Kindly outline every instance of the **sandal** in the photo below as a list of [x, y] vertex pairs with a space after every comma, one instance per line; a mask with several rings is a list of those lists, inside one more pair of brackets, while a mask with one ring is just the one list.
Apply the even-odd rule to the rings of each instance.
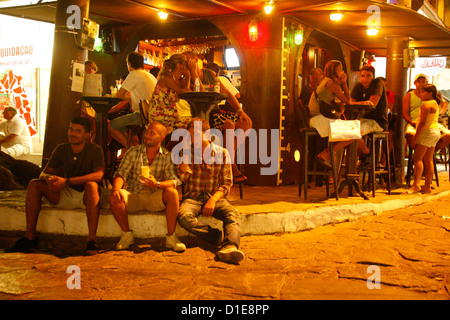
[[233, 182], [235, 183], [244, 182], [247, 178], [246, 176], [241, 173], [239, 174], [238, 174], [235, 176], [233, 176]]
[[327, 167], [332, 168], [331, 161], [331, 159], [327, 160], [324, 159], [318, 155], [316, 156], [318, 157], [316, 157], [319, 162], [323, 165]]

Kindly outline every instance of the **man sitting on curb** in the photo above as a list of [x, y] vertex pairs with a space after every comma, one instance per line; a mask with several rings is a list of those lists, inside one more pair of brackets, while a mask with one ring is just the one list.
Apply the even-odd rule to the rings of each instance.
[[[240, 244], [240, 213], [224, 198], [230, 191], [232, 184], [232, 173], [230, 156], [227, 150], [208, 141], [203, 133], [210, 128], [207, 121], [199, 118], [193, 118], [187, 126], [190, 136], [190, 160], [182, 159], [182, 163], [177, 168], [178, 174], [181, 180], [185, 184], [183, 198], [180, 208], [178, 222], [182, 227], [203, 240], [216, 245], [222, 241], [222, 232], [198, 220], [199, 213], [206, 217], [212, 216], [223, 221], [224, 237], [222, 247], [217, 254], [217, 258], [222, 261], [237, 264], [244, 258], [244, 253], [238, 249]], [[215, 160], [211, 163], [211, 158], [206, 159], [202, 157], [206, 154], [211, 155]], [[195, 159], [200, 155], [202, 159]]]
[[26, 154], [30, 154], [32, 151], [32, 142], [29, 130], [24, 120], [20, 118], [17, 114], [17, 110], [12, 107], [5, 107], [3, 112], [4, 120], [0, 122], [0, 146], [3, 151], [14, 158]]
[[[70, 122], [68, 133], [69, 142], [58, 145], [55, 149], [49, 161], [38, 179], [31, 180], [28, 186], [26, 201], [26, 232], [24, 237], [19, 239], [12, 248], [5, 250], [9, 252], [28, 252], [37, 245], [36, 231], [37, 221], [41, 208], [43, 196], [58, 208], [67, 209], [75, 209], [86, 208], [89, 233], [86, 254], [90, 255], [98, 252], [98, 247], [96, 243], [96, 233], [100, 209], [100, 188], [98, 184], [102, 180], [105, 166], [102, 148], [98, 145], [86, 142], [90, 134], [90, 123], [88, 119], [81, 117], [76, 117]], [[63, 170], [64, 176], [58, 176], [59, 169]]]
[[[116, 247], [119, 250], [128, 249], [134, 242], [134, 238], [128, 222], [128, 214], [143, 210], [155, 212], [165, 210], [168, 230], [165, 245], [175, 251], [183, 251], [187, 248], [176, 236], [175, 231], [179, 206], [179, 197], [176, 187], [182, 184], [176, 174], [176, 168], [172, 161], [170, 152], [160, 145], [166, 136], [167, 130], [163, 124], [153, 121], [148, 127], [145, 133], [143, 144], [129, 149], [126, 153], [115, 175], [111, 197], [111, 210], [123, 232], [120, 240]], [[145, 177], [141, 174], [142, 167], [149, 169], [149, 176]], [[122, 188], [126, 180], [128, 184], [126, 190]]]

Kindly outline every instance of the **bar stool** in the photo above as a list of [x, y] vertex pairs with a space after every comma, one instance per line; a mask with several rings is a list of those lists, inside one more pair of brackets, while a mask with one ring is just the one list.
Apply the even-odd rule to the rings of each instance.
[[[411, 177], [414, 175], [413, 160], [414, 149], [412, 148], [408, 145], [408, 162], [406, 175], [405, 180], [408, 187], [410, 187]], [[437, 167], [436, 161], [436, 157], [434, 155], [433, 159], [433, 163], [435, 176], [435, 179], [437, 187], [439, 187], [439, 181]], [[450, 177], [450, 172], [449, 174], [449, 179]]]
[[[324, 171], [313, 170], [313, 167], [310, 171], [309, 166], [314, 164], [309, 161], [310, 152], [309, 147], [309, 139], [312, 138], [316, 139], [321, 138], [316, 129], [312, 128], [303, 128], [299, 130], [302, 144], [301, 151], [300, 168], [299, 191], [299, 197], [301, 197], [302, 185], [304, 189], [304, 200], [307, 200], [308, 176], [311, 175], [316, 175], [328, 177], [333, 177], [333, 181], [335, 193], [336, 200], [339, 200], [338, 188], [337, 173], [335, 162], [334, 142], [330, 142], [331, 164], [332, 165], [331, 172], [326, 167]], [[326, 194], [328, 199], [330, 197], [329, 188], [329, 179], [326, 179]]]
[[[370, 151], [369, 156], [369, 166], [365, 168], [360, 168], [360, 170], [363, 174], [362, 181], [366, 180], [365, 179], [365, 174], [369, 172], [368, 184], [372, 191], [373, 198], [375, 197], [376, 181], [376, 176], [379, 175], [387, 174], [387, 186], [388, 194], [391, 195], [391, 168], [389, 152], [389, 132], [385, 131], [386, 132], [375, 132], [367, 134], [368, 142]], [[380, 164], [381, 156], [381, 149], [384, 145], [385, 149], [384, 151], [386, 155], [386, 167], [382, 167]]]
[[[131, 140], [133, 135], [137, 135], [141, 144], [143, 141], [144, 134], [146, 127], [149, 123], [148, 115], [148, 111], [150, 103], [150, 100], [146, 99], [142, 99], [139, 104], [140, 113], [142, 124], [140, 125], [128, 125], [127, 136], [128, 134], [127, 141], [127, 145], [125, 146], [127, 150], [131, 147]], [[112, 158], [111, 171], [110, 176], [112, 177], [120, 162], [117, 155], [119, 150], [121, 150], [123, 146], [119, 147], [116, 146], [114, 149], [110, 148], [112, 154]], [[121, 145], [118, 142], [114, 145]]]

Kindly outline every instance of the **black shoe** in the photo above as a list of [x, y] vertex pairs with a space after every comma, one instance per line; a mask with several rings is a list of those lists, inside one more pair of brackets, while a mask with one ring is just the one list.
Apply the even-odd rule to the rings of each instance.
[[213, 245], [220, 246], [222, 243], [222, 231], [218, 229], [212, 228], [210, 228], [209, 231], [208, 235], [204, 238], [204, 240]]
[[85, 255], [90, 256], [98, 254], [99, 250], [99, 249], [97, 245], [96, 241], [92, 240], [91, 240], [87, 242], [87, 245], [85, 251]]
[[18, 239], [14, 245], [11, 248], [5, 249], [5, 252], [11, 253], [15, 252], [19, 252], [28, 253], [33, 252], [33, 250], [37, 245], [38, 241], [37, 238], [33, 240], [30, 240], [24, 237]]

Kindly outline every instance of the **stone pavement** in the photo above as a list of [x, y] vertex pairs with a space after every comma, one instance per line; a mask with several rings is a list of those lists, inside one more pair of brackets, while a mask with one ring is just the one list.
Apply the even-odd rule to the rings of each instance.
[[[450, 299], [450, 197], [448, 193], [421, 204], [361, 217], [349, 222], [328, 225], [296, 233], [244, 236], [241, 240], [241, 247], [247, 257], [238, 265], [231, 265], [215, 260], [215, 253], [217, 249], [193, 237], [182, 237], [188, 248], [183, 254], [165, 250], [162, 238], [138, 240], [133, 250], [118, 252], [113, 250], [118, 238], [101, 238], [100, 242], [103, 252], [95, 256], [85, 257], [81, 255], [85, 244], [85, 237], [42, 235], [38, 252], [32, 254], [10, 253], [0, 253], [0, 299], [12, 300], [35, 299], [104, 299], [215, 300], [370, 299]], [[14, 232], [2, 232], [0, 236], [0, 248], [10, 246], [18, 234]], [[76, 273], [67, 272], [69, 266], [78, 266], [80, 289], [67, 289], [77, 283], [73, 277]], [[168, 310], [176, 314], [182, 313], [180, 309]], [[185, 301], [185, 308], [190, 301]]]

